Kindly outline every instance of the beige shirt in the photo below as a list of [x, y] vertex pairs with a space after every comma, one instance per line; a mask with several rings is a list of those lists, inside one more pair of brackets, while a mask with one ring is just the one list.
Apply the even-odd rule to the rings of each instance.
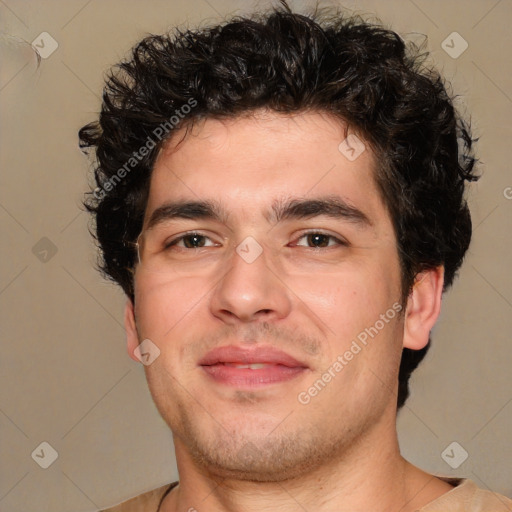
[[[459, 484], [451, 490], [416, 512], [512, 512], [512, 500], [503, 496], [494, 493], [490, 491], [479, 489], [473, 481], [469, 480], [462, 480]], [[138, 496], [112, 508], [106, 509], [101, 512], [157, 512], [158, 507], [161, 499], [169, 485], [162, 487]]]

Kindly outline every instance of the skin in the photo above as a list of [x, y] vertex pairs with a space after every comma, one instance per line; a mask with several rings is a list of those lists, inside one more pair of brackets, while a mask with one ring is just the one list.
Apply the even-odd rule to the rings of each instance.
[[[175, 136], [159, 155], [152, 176], [141, 246], [142, 262], [135, 271], [135, 305], [128, 301], [125, 317], [129, 353], [131, 357], [139, 342], [148, 338], [160, 349], [160, 356], [145, 369], [150, 391], [161, 414], [173, 432], [181, 484], [164, 500], [162, 510], [256, 511], [269, 510], [361, 511], [374, 510], [414, 511], [451, 489], [450, 485], [410, 465], [400, 456], [396, 432], [397, 377], [402, 348], [422, 349], [439, 314], [444, 270], [439, 268], [420, 273], [402, 313], [394, 317], [306, 404], [299, 403], [298, 394], [308, 390], [351, 344], [355, 338], [401, 300], [401, 278], [395, 232], [374, 180], [375, 159], [369, 147], [352, 162], [337, 149], [346, 136], [346, 126], [325, 114], [310, 112], [291, 116], [261, 111], [249, 116], [223, 121], [208, 119]], [[304, 363], [309, 368], [293, 379], [249, 390], [214, 382], [197, 363], [212, 348], [229, 345], [277, 347]], [[325, 215], [277, 220], [271, 216], [272, 206], [293, 199], [319, 199], [336, 197], [363, 213], [368, 222]], [[215, 201], [226, 213], [221, 219], [169, 219], [151, 228], [148, 224], [155, 210], [172, 201]], [[249, 264], [235, 250], [247, 236], [257, 241], [263, 253]], [[201, 235], [199, 249], [180, 244], [163, 249], [164, 240], [191, 231]], [[315, 232], [335, 238], [306, 237]]]

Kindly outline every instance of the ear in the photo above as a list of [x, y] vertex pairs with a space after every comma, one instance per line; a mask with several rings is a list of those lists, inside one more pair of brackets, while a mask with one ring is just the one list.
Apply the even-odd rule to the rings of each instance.
[[444, 279], [444, 266], [439, 267], [421, 272], [416, 276], [414, 284], [408, 298], [405, 316], [403, 347], [414, 350], [419, 350], [425, 347], [428, 343], [430, 332], [434, 325], [440, 313]]
[[128, 299], [125, 306], [124, 322], [126, 334], [127, 344], [127, 348], [128, 354], [134, 361], [139, 362], [138, 358], [134, 355], [134, 351], [139, 345], [138, 335], [135, 322], [134, 309], [133, 302], [129, 299]]

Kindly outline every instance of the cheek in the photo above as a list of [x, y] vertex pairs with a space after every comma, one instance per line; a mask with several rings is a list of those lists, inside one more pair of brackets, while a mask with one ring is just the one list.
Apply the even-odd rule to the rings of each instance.
[[338, 273], [318, 273], [306, 275], [289, 276], [288, 286], [299, 299], [299, 308], [301, 304], [315, 314], [325, 325], [330, 335], [346, 341], [377, 321], [381, 314], [385, 313], [399, 298], [398, 278], [390, 269], [385, 273], [380, 265], [357, 267], [353, 265], [347, 266]]
[[146, 273], [136, 278], [135, 297], [135, 312], [139, 336], [166, 342], [170, 338], [178, 331], [182, 324], [190, 325], [191, 320], [204, 308], [203, 302], [206, 298], [209, 290], [208, 284], [203, 279], [191, 277], [166, 276]]

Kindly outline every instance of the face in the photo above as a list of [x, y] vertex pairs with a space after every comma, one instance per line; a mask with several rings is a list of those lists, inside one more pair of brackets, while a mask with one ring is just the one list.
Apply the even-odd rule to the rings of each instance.
[[178, 133], [158, 157], [153, 171], [141, 245], [141, 262], [136, 269], [134, 320], [130, 304], [127, 310], [129, 349], [132, 353], [138, 341], [149, 339], [161, 353], [145, 370], [150, 389], [158, 409], [174, 433], [176, 449], [213, 473], [269, 482], [299, 474], [346, 452], [355, 442], [389, 426], [389, 418], [395, 414], [396, 380], [404, 333], [404, 316], [398, 314], [401, 293], [399, 260], [392, 223], [374, 182], [374, 158], [368, 146], [355, 160], [338, 148], [347, 135], [341, 122], [316, 112], [290, 116], [261, 112], [254, 116], [225, 121], [205, 120], [184, 137]]

